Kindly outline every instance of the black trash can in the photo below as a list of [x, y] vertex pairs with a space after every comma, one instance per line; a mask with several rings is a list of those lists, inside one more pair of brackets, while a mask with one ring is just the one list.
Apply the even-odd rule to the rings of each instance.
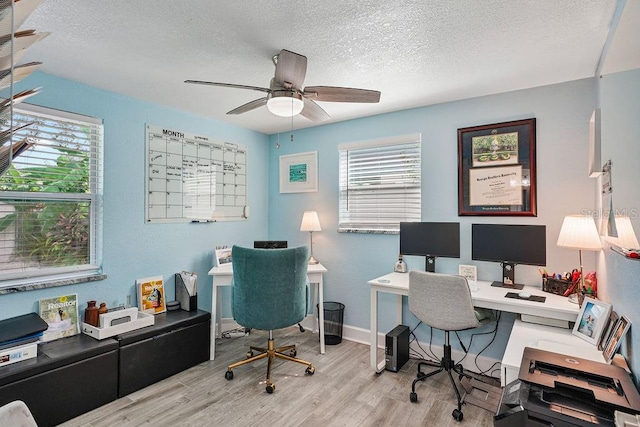
[[[344, 304], [337, 302], [323, 302], [324, 318], [324, 336], [326, 345], [335, 345], [341, 343], [342, 339], [342, 335], [344, 311]], [[318, 303], [317, 307], [319, 307]], [[319, 308], [318, 313], [319, 315]]]

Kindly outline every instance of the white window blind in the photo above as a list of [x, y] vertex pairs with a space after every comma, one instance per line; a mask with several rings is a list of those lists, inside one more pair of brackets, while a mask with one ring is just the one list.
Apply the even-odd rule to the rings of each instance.
[[34, 106], [14, 108], [14, 125], [32, 123], [12, 136], [15, 143], [23, 140], [27, 148], [14, 159], [11, 166], [0, 178], [0, 287], [33, 282], [89, 276], [101, 272], [102, 175], [103, 126], [101, 120]]
[[421, 221], [421, 135], [415, 134], [383, 139], [343, 144], [339, 145], [340, 170], [339, 187], [339, 232], [349, 232], [398, 233], [400, 222]]

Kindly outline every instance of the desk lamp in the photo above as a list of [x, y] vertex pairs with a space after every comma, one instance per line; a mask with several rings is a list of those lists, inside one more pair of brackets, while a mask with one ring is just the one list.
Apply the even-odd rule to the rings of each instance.
[[564, 219], [557, 242], [557, 246], [562, 247], [579, 250], [580, 270], [580, 282], [579, 291], [584, 290], [583, 259], [582, 256], [582, 250], [596, 251], [601, 250], [602, 246], [598, 232], [596, 228], [594, 220], [590, 216], [578, 215], [567, 215]]
[[310, 235], [310, 255], [309, 264], [317, 264], [320, 262], [314, 258], [313, 253], [313, 242], [312, 235], [313, 231], [321, 231], [321, 227], [320, 225], [318, 216], [316, 211], [305, 211], [303, 215], [302, 222], [300, 227], [300, 231], [309, 231]]

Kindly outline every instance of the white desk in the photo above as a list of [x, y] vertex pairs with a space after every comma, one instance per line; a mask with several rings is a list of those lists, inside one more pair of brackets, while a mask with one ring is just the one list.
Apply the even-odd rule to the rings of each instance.
[[[507, 292], [515, 292], [511, 289], [492, 287], [490, 282], [478, 281], [469, 283], [477, 285], [478, 290], [471, 293], [474, 306], [478, 307], [561, 320], [575, 322], [579, 312], [579, 305], [568, 302], [568, 298], [542, 291], [540, 287], [525, 286], [523, 290], [528, 292], [532, 295], [538, 295], [546, 297], [545, 303], [504, 297]], [[370, 341], [370, 366], [380, 373], [384, 368], [386, 362], [377, 360], [378, 310], [378, 293], [383, 292], [397, 295], [396, 310], [396, 324], [402, 324], [402, 295], [408, 295], [409, 287], [409, 273], [393, 273], [376, 278], [367, 283], [371, 286], [370, 317], [371, 332]]]
[[518, 377], [525, 346], [589, 360], [606, 363], [602, 351], [598, 351], [596, 346], [574, 335], [573, 330], [523, 322], [519, 319], [515, 320], [501, 363], [501, 387], [505, 386]]
[[[216, 338], [221, 337], [221, 310], [220, 287], [232, 285], [233, 272], [232, 268], [224, 267], [213, 267], [208, 273], [212, 278], [213, 287], [212, 292], [212, 319], [210, 353], [210, 360], [214, 360], [215, 356], [215, 342]], [[313, 298], [314, 333], [319, 330], [320, 340], [320, 354], [325, 353], [323, 295], [323, 274], [328, 271], [322, 264], [308, 265], [307, 275], [309, 282], [315, 286]], [[321, 308], [317, 309], [316, 304]]]

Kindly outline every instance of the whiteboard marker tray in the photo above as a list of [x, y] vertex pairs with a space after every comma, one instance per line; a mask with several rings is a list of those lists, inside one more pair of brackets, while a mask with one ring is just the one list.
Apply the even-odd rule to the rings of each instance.
[[96, 327], [86, 323], [82, 322], [82, 332], [96, 339], [100, 340], [120, 334], [145, 327], [150, 326], [154, 324], [154, 315], [141, 312], [137, 312], [137, 319], [132, 320], [132, 321], [112, 326], [106, 326], [102, 328]]

